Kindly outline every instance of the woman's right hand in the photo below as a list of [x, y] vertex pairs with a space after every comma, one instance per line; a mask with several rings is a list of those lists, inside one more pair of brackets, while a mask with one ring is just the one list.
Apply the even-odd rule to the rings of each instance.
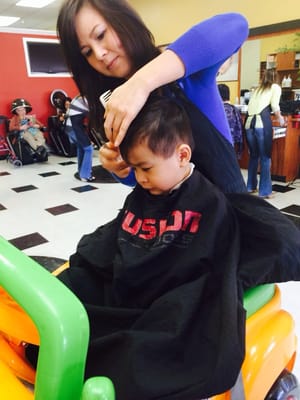
[[118, 147], [115, 147], [112, 142], [107, 142], [100, 148], [99, 153], [99, 158], [102, 165], [105, 169], [114, 174], [120, 178], [126, 178], [130, 172], [130, 168], [122, 158]]
[[166, 84], [174, 81], [182, 77], [185, 72], [185, 67], [182, 61], [173, 51], [165, 50], [165, 51], [143, 66], [124, 83], [118, 87], [112, 92], [111, 96], [106, 105], [104, 126], [106, 137], [117, 146], [121, 143], [126, 134], [128, 127], [140, 111], [146, 102], [151, 92], [156, 89]]
[[284, 117], [280, 115], [278, 119], [278, 121], [281, 127], [284, 127], [286, 125], [286, 121]]
[[150, 93], [145, 83], [141, 80], [135, 77], [133, 77], [115, 89], [112, 93], [106, 105], [104, 117], [105, 118], [104, 125], [105, 133], [110, 142], [115, 144], [115, 146], [119, 146], [126, 134], [128, 127], [144, 105]]

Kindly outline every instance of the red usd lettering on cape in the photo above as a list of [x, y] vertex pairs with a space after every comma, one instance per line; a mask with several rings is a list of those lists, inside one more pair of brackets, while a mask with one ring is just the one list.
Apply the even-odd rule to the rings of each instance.
[[170, 213], [171, 220], [164, 219], [146, 218], [142, 219], [137, 217], [130, 211], [126, 213], [122, 225], [122, 229], [132, 235], [136, 235], [142, 239], [149, 240], [162, 236], [165, 232], [171, 231], [175, 232], [184, 231], [191, 233], [197, 233], [199, 229], [202, 214], [198, 212], [189, 210], [183, 211], [175, 210]]

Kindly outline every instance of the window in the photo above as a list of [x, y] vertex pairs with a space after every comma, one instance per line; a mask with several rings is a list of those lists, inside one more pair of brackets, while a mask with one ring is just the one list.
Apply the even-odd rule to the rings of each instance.
[[33, 77], [46, 77], [71, 76], [65, 61], [61, 46], [57, 39], [23, 38], [25, 58], [28, 76]]

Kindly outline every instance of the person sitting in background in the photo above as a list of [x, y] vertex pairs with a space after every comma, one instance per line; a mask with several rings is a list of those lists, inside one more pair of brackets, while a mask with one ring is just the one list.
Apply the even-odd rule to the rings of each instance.
[[11, 112], [14, 114], [10, 120], [9, 125], [9, 131], [20, 131], [20, 137], [24, 139], [30, 146], [31, 148], [39, 154], [44, 154], [46, 150], [46, 142], [42, 129], [44, 125], [37, 119], [35, 115], [31, 115], [27, 114], [32, 110], [30, 103], [26, 100], [22, 98], [18, 98], [13, 101], [11, 107]]
[[281, 113], [279, 104], [282, 92], [281, 87], [278, 83], [278, 77], [277, 72], [273, 69], [266, 69], [259, 86], [253, 93], [248, 104], [248, 116], [245, 124], [246, 134], [246, 138], [249, 150], [249, 160], [248, 169], [247, 188], [248, 192], [252, 193], [257, 192], [257, 185], [258, 181], [257, 177], [259, 161], [260, 163], [260, 178], [258, 191], [259, 197], [269, 198], [273, 197], [272, 191], [271, 168], [271, 159], [273, 135], [273, 131], [271, 115], [271, 111], [274, 113], [281, 127], [285, 125], [285, 121]]
[[238, 159], [240, 159], [242, 155], [243, 147], [243, 124], [240, 112], [235, 106], [230, 103], [230, 91], [229, 87], [225, 84], [218, 84], [218, 88], [223, 102], [226, 115], [228, 121], [233, 142]]

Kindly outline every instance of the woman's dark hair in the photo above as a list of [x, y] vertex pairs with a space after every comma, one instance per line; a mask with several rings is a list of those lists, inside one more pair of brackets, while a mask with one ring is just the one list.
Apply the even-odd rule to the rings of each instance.
[[223, 101], [229, 101], [230, 99], [230, 90], [228, 86], [229, 85], [223, 84], [218, 84], [218, 86], [219, 92]]
[[140, 112], [129, 127], [126, 135], [120, 145], [120, 151], [124, 160], [128, 162], [128, 156], [131, 149], [135, 146], [142, 143], [146, 143], [149, 148], [154, 154], [167, 158], [173, 154], [178, 144], [185, 143], [189, 145], [193, 151], [194, 143], [189, 119], [185, 111], [175, 100], [168, 97], [163, 97], [156, 95], [151, 95]]
[[137, 70], [160, 53], [159, 49], [155, 46], [153, 36], [140, 17], [130, 5], [124, 0], [65, 0], [60, 9], [57, 22], [57, 33], [60, 40], [68, 67], [81, 94], [87, 98], [90, 110], [90, 121], [92, 126], [96, 129], [102, 128], [102, 121], [103, 109], [99, 101], [99, 96], [110, 88], [112, 90], [124, 82], [124, 79], [108, 77], [100, 73], [90, 66], [86, 59], [81, 53], [78, 39], [76, 34], [74, 21], [77, 14], [84, 5], [88, 4], [94, 8], [95, 12], [99, 12], [106, 21], [116, 32], [127, 54], [132, 62], [133, 71]]

